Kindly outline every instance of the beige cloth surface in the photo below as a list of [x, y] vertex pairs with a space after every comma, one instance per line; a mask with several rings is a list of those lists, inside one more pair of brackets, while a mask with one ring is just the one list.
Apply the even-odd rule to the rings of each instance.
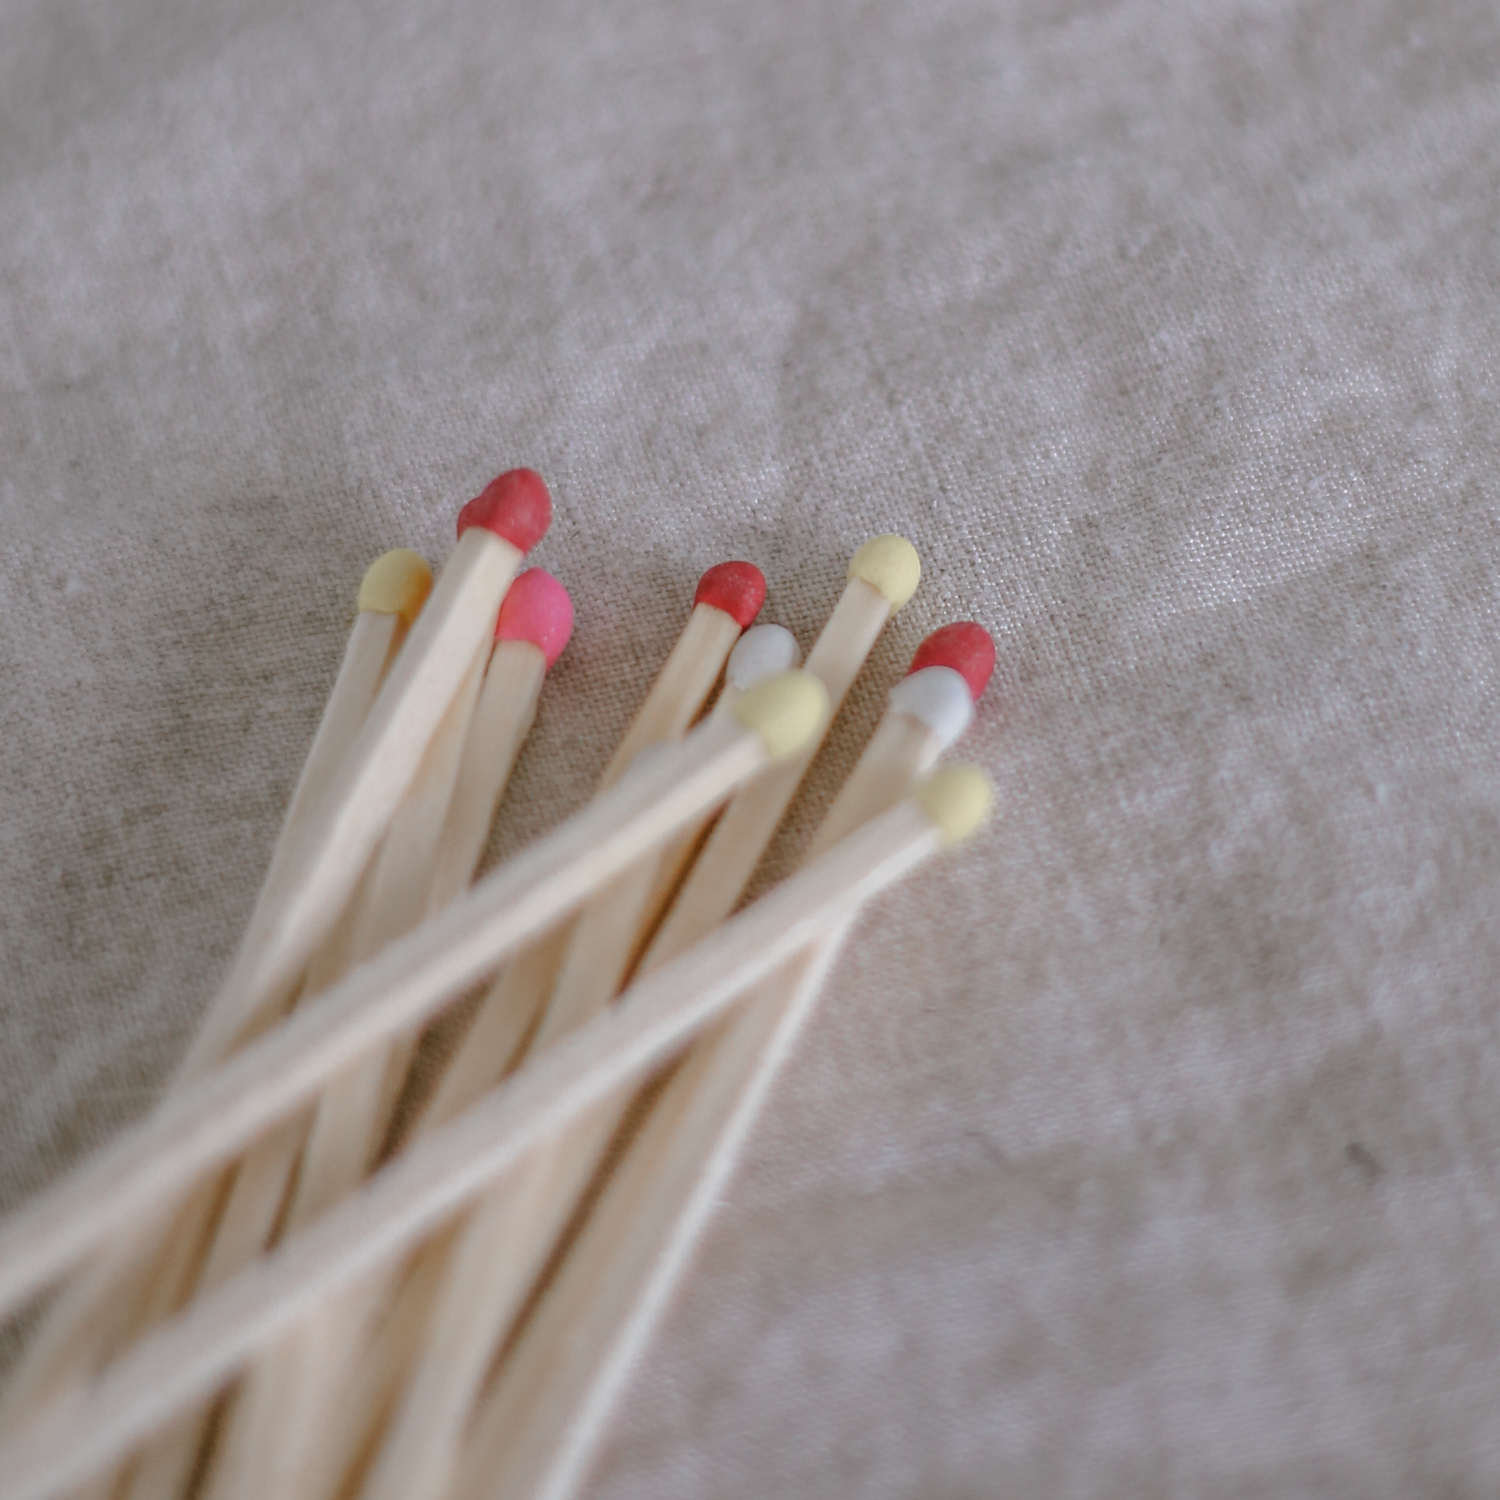
[[813, 783], [801, 829], [826, 801], [917, 640], [957, 615], [993, 628], [1001, 664], [969, 745], [1003, 792], [993, 833], [881, 903], [787, 1072], [670, 1318], [633, 1381], [590, 1485], [591, 1497], [1475, 1497], [1500, 1490], [1500, 929], [1495, 552], [1500, 536], [1500, 22], [1488, 4], [922, 0], [497, 4], [490, 0], [13, 0], [0, 11], [0, 791], [5, 981], [0, 1019], [0, 1205], [10, 1209], [155, 1099], [231, 952], [341, 651], [361, 570], [390, 544], [444, 555], [456, 506], [501, 467], [531, 462], [554, 484], [557, 521], [537, 556], [576, 592], [579, 630], [551, 685], [492, 852], [515, 847], [580, 802], [679, 628], [699, 570], [730, 555], [759, 561], [772, 584], [766, 615], [811, 640], [861, 539], [899, 528], [923, 554], [925, 585], [885, 638]]

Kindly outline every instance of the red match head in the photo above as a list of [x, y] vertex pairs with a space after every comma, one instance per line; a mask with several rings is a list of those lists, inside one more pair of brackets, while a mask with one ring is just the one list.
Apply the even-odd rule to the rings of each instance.
[[908, 670], [908, 676], [929, 667], [942, 666], [958, 672], [968, 685], [972, 698], [977, 701], [983, 692], [992, 674], [996, 658], [995, 648], [989, 633], [977, 623], [961, 621], [945, 626], [927, 636], [919, 646]]
[[496, 629], [496, 640], [523, 640], [535, 645], [543, 652], [549, 670], [568, 644], [574, 626], [574, 608], [567, 590], [556, 578], [539, 568], [530, 568], [516, 578], [501, 604]]
[[529, 551], [545, 534], [551, 522], [551, 499], [545, 483], [535, 471], [524, 467], [504, 472], [461, 509], [457, 521], [458, 536], [473, 526], [483, 527], [524, 552]]
[[759, 568], [747, 562], [731, 561], [712, 566], [701, 577], [694, 596], [694, 605], [707, 604], [729, 615], [744, 629], [754, 620], [764, 602], [767, 582]]

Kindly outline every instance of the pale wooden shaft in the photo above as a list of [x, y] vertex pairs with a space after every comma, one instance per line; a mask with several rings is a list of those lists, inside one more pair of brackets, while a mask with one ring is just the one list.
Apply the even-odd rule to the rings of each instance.
[[[606, 1102], [557, 1139], [546, 1143], [484, 1198], [460, 1234], [430, 1329], [417, 1347], [414, 1367], [363, 1492], [363, 1500], [403, 1500], [409, 1494], [441, 1494], [469, 1409], [497, 1346], [546, 1262], [615, 1127], [619, 1108], [628, 1098]], [[658, 883], [660, 855], [653, 855], [630, 869], [593, 897], [574, 921], [562, 968], [529, 1047], [543, 1048], [596, 1015], [618, 992], [632, 958], [660, 913], [657, 905], [671, 889]], [[727, 686], [713, 710], [714, 719], [729, 720], [739, 693]], [[696, 827], [675, 841], [669, 853], [675, 858], [701, 834]]]
[[167, 1204], [159, 1217], [126, 1229], [66, 1283], [23, 1355], [22, 1363], [6, 1385], [0, 1407], [0, 1434], [24, 1430], [40, 1405], [95, 1374], [126, 1343], [152, 1307], [155, 1285], [170, 1269], [181, 1243], [197, 1243], [220, 1203], [221, 1183], [217, 1177]]
[[805, 947], [828, 924], [849, 914], [937, 851], [941, 834], [915, 803], [904, 803], [771, 892], [689, 953], [637, 985], [606, 1013], [530, 1062], [444, 1131], [411, 1146], [342, 1203], [215, 1293], [190, 1305], [176, 1320], [150, 1334], [79, 1398], [60, 1403], [36, 1421], [25, 1440], [0, 1450], [0, 1498], [38, 1500], [52, 1490], [84, 1480], [189, 1403], [198, 1400], [332, 1292], [403, 1253], [464, 1205], [530, 1148], [600, 1100], [657, 1065], [749, 988]]
[[566, 924], [526, 948], [500, 971], [478, 1007], [474, 1018], [413, 1128], [413, 1136], [420, 1136], [449, 1122], [487, 1091], [514, 1066], [550, 992], [566, 954], [572, 924]]
[[[198, 1280], [198, 1272], [219, 1215], [211, 1208], [201, 1214], [194, 1212], [197, 1195], [187, 1205], [187, 1213], [180, 1213], [171, 1223], [171, 1234], [164, 1240], [163, 1253], [154, 1268], [148, 1292], [136, 1312], [133, 1328], [150, 1327], [166, 1319], [189, 1299]], [[107, 1500], [129, 1481], [133, 1482], [132, 1464], [95, 1480], [102, 1492], [98, 1500]], [[224, 1184], [220, 1182], [205, 1185], [217, 1200], [222, 1200]]]
[[[421, 1351], [410, 1385], [382, 1447], [365, 1500], [404, 1500], [405, 1494], [441, 1492], [458, 1430], [492, 1351], [498, 1346], [619, 1125], [619, 1109], [604, 1108], [552, 1143], [496, 1189], [497, 1203], [468, 1226], [443, 1305], [452, 1309]], [[645, 969], [658, 966], [712, 929], [732, 911], [814, 755], [822, 735], [809, 749], [740, 794], [723, 813], [642, 964]], [[655, 860], [650, 870], [631, 870], [579, 917], [563, 972], [531, 1046], [541, 1048], [591, 1016], [614, 995], [647, 922], [647, 905], [659, 870]], [[823, 734], [892, 611], [884, 595], [859, 579], [849, 582], [808, 659], [808, 669], [823, 680], [831, 703]], [[516, 1211], [507, 1214], [503, 1199], [515, 1194]]]
[[707, 604], [696, 605], [630, 726], [600, 777], [599, 792], [616, 784], [644, 749], [680, 738], [694, 722], [722, 672], [727, 659], [741, 633], [741, 626], [728, 614]]
[[682, 890], [641, 961], [644, 973], [675, 957], [716, 927], [734, 909], [820, 746], [837, 711], [891, 613], [890, 602], [866, 581], [851, 578], [807, 659], [806, 670], [821, 679], [828, 692], [829, 707], [822, 729], [805, 750], [775, 767], [728, 806], [715, 825]]
[[[340, 1384], [352, 1379], [351, 1354], [373, 1331], [379, 1308], [361, 1281], [330, 1294], [261, 1355], [250, 1378], [235, 1393], [231, 1409], [234, 1419], [220, 1424], [210, 1471], [198, 1492], [198, 1500], [292, 1500], [306, 1493], [310, 1468], [324, 1439], [324, 1414], [332, 1393], [325, 1389], [329, 1381]], [[385, 1282], [383, 1268], [374, 1274], [377, 1281]]]
[[[546, 936], [536, 950], [522, 954], [498, 975], [413, 1129], [417, 1135], [451, 1119], [498, 1080], [512, 1063], [544, 1008], [567, 952], [571, 925]], [[699, 714], [741, 632], [738, 623], [725, 612], [701, 603], [695, 607], [630, 727], [601, 776], [598, 792], [614, 785], [644, 749], [679, 738]]]
[[[467, 756], [444, 834], [444, 848], [466, 881], [478, 860], [499, 796], [481, 789], [486, 774], [501, 785], [531, 720], [546, 664], [539, 650], [525, 642], [501, 642], [495, 649], [469, 745], [483, 738], [492, 748], [485, 755]], [[566, 926], [527, 948], [501, 971], [413, 1130], [418, 1134], [435, 1129], [480, 1095], [515, 1060], [542, 999], [553, 987], [569, 933]], [[679, 736], [712, 686], [738, 631], [725, 629], [723, 612], [699, 609], [693, 617], [606, 774], [607, 785], [655, 735]], [[359, 1451], [375, 1412], [383, 1414], [397, 1390], [404, 1360], [397, 1347], [417, 1337], [421, 1324], [402, 1314], [415, 1295], [403, 1284], [390, 1320], [359, 1369], [384, 1372], [369, 1401], [342, 1401], [328, 1416], [327, 1442], [310, 1463], [304, 1494], [325, 1494]], [[435, 1291], [441, 1265], [433, 1255], [424, 1255], [425, 1285]], [[509, 717], [508, 737], [497, 729], [485, 730], [488, 706], [499, 722]], [[434, 882], [434, 910], [445, 902], [442, 872]], [[497, 775], [490, 769], [504, 760], [504, 769]], [[515, 705], [525, 705], [524, 720]]]
[[[230, 1172], [231, 1181], [199, 1277], [199, 1287], [215, 1286], [264, 1249], [281, 1213], [314, 1112], [302, 1111], [253, 1142]], [[366, 872], [351, 904], [310, 965], [301, 993], [307, 997], [317, 994], [343, 976], [350, 966], [356, 916], [369, 890], [372, 872]], [[181, 1227], [175, 1227], [173, 1237], [181, 1236]]]
[[[317, 1114], [315, 1109], [301, 1111], [253, 1143], [232, 1170], [230, 1188], [196, 1283], [199, 1292], [221, 1284], [269, 1244], [282, 1216], [308, 1133]], [[136, 1461], [122, 1500], [154, 1500], [178, 1493], [193, 1472], [211, 1411], [191, 1412], [148, 1443]], [[354, 959], [362, 917], [378, 888], [377, 871], [382, 861], [378, 858], [363, 876], [346, 911], [311, 962], [302, 987], [304, 997], [319, 993], [344, 975]], [[392, 833], [402, 818], [399, 812]]]
[[938, 740], [927, 726], [908, 714], [890, 711], [882, 719], [819, 825], [802, 861], [809, 864], [858, 828], [906, 796], [914, 782], [935, 764], [940, 749]]
[[[441, 842], [429, 900], [430, 913], [445, 909], [472, 881], [522, 743], [531, 726], [547, 668], [544, 653], [527, 641], [503, 641], [496, 645], [475, 712]], [[514, 1057], [533, 1015], [523, 1001], [486, 998], [465, 1035], [467, 1044], [445, 1067], [433, 1095], [425, 1101], [413, 1130], [438, 1125], [484, 1091]], [[548, 967], [546, 946], [563, 940], [556, 934], [539, 939], [508, 963], [492, 984], [491, 997], [504, 985], [527, 994], [548, 989], [556, 972], [555, 961]], [[465, 1069], [476, 1069], [480, 1077], [470, 1082]], [[437, 1100], [446, 1088], [453, 1096], [450, 1102]]]
[[732, 1172], [733, 1164], [777, 1072], [837, 957], [846, 928], [840, 927], [759, 987], [737, 1010], [697, 1041], [665, 1087], [526, 1326], [477, 1412], [448, 1491], [455, 1500], [559, 1500], [582, 1478], [615, 1398], [652, 1333]]
[[244, 966], [237, 966], [214, 1006], [225, 1019], [206, 1045], [228, 1047], [265, 1009], [281, 1005], [339, 914], [414, 777], [437, 726], [493, 626], [498, 607], [522, 560], [519, 550], [479, 526], [461, 535], [432, 593], [385, 678], [365, 723], [292, 855], [294, 869], [273, 909], [247, 935]]
[[[671, 890], [660, 877], [663, 859], [680, 860], [683, 846], [691, 848], [702, 834], [702, 824], [695, 824], [664, 848], [633, 866], [592, 898], [574, 920], [567, 955], [531, 1046], [541, 1047], [595, 1015], [618, 992], [625, 979], [630, 960], [660, 914], [660, 909]], [[721, 722], [731, 721], [738, 691], [726, 686], [711, 714]]]
[[[416, 925], [426, 915], [446, 818], [489, 653], [486, 642], [441, 721], [409, 791], [395, 815], [373, 863], [370, 884], [354, 920], [349, 963], [355, 966]], [[374, 1050], [330, 1083], [317, 1107], [288, 1212], [289, 1224], [300, 1224], [341, 1195], [367, 1171], [388, 1127], [385, 1079], [408, 1050], [394, 1043]]]
[[[403, 1278], [397, 1275], [371, 1295], [396, 1301], [375, 1342], [355, 1366], [373, 1382], [371, 1404], [341, 1398], [327, 1414], [324, 1440], [309, 1460], [303, 1496], [335, 1497], [347, 1465], [362, 1453], [402, 1389], [413, 1351], [424, 1343], [433, 1301], [447, 1280], [447, 1235], [419, 1251], [420, 1293], [414, 1293], [411, 1284], [415, 1271]], [[428, 1102], [411, 1134], [414, 1140], [435, 1131], [484, 1094], [518, 1060], [541, 1003], [551, 989], [567, 945], [568, 924], [533, 943], [502, 969], [466, 1037], [469, 1044], [444, 1072], [439, 1089]], [[410, 1306], [414, 1295], [423, 1298], [420, 1313]]]
[[618, 1124], [631, 1092], [624, 1090], [596, 1105], [554, 1138], [544, 1141], [484, 1195], [459, 1234], [432, 1321], [416, 1348], [416, 1359], [360, 1500], [377, 1500], [445, 1492], [457, 1456], [464, 1426], [495, 1353], [551, 1255]]
[[465, 1224], [448, 1259], [446, 1279], [429, 1325], [420, 1332], [419, 1354], [360, 1496], [362, 1500], [444, 1494], [472, 1405], [506, 1330], [545, 1264], [594, 1167], [595, 1161], [567, 1148], [576, 1128], [595, 1132], [601, 1113], [614, 1122], [621, 1102], [612, 1096], [581, 1116], [568, 1131], [542, 1143], [482, 1198]]
[[[505, 1453], [501, 1488], [508, 1497], [524, 1495], [545, 1480], [551, 1495], [578, 1477], [606, 1411], [687, 1257], [769, 1085], [825, 978], [844, 935], [825, 936], [814, 953], [773, 977], [718, 1032], [699, 1039], [653, 1106], [646, 1125], [621, 1162], [557, 1278], [547, 1289], [484, 1406], [489, 1417], [475, 1428], [478, 1455]], [[887, 712], [823, 820], [806, 856], [809, 862], [901, 799], [937, 756], [937, 739], [925, 725], [902, 713]], [[482, 1456], [467, 1460], [470, 1477], [485, 1470]]]
[[227, 1006], [235, 986], [233, 973], [252, 963], [249, 934], [260, 931], [284, 899], [284, 886], [291, 873], [294, 856], [303, 846], [307, 826], [357, 740], [386, 673], [408, 632], [400, 615], [365, 612], [357, 614], [343, 661], [286, 813], [231, 976], [219, 993], [180, 1065], [178, 1080], [183, 1082], [220, 1061], [228, 1045], [225, 1033], [232, 1028]]
[[[355, 926], [353, 957], [357, 961], [408, 929], [429, 909], [441, 909], [467, 885], [520, 740], [514, 728], [530, 724], [546, 663], [542, 652], [528, 643], [509, 643], [519, 650], [483, 649], [434, 737], [412, 789], [398, 811], [375, 862], [372, 887]], [[368, 1310], [362, 1298], [341, 1321], [320, 1314], [310, 1330], [295, 1329], [251, 1368], [222, 1415], [214, 1459], [204, 1493], [213, 1500], [265, 1493], [269, 1484], [290, 1500], [319, 1432], [324, 1390], [353, 1335], [348, 1319]], [[285, 1221], [287, 1233], [306, 1222], [353, 1187], [369, 1170], [388, 1130], [415, 1043], [403, 1036], [375, 1050], [331, 1083], [319, 1103], [303, 1150]], [[465, 816], [485, 819], [477, 838], [468, 827], [451, 827], [461, 784]], [[270, 1451], [278, 1455], [274, 1475], [265, 1468]], [[294, 1428], [284, 1420], [290, 1404], [299, 1420]]]
[[231, 1156], [370, 1048], [426, 1019], [539, 931], [550, 926], [626, 866], [762, 770], [768, 762], [764, 745], [754, 732], [710, 724], [678, 746], [664, 747], [622, 782], [476, 886], [470, 895], [395, 944], [212, 1073], [168, 1099], [157, 1112], [116, 1139], [0, 1229], [0, 1311], [13, 1306], [66, 1271], [122, 1224], [183, 1189], [199, 1174]]
[[381, 1309], [381, 1324], [367, 1346], [350, 1365], [349, 1377], [335, 1393], [334, 1405], [325, 1413], [323, 1438], [309, 1457], [298, 1494], [313, 1500], [335, 1500], [345, 1491], [347, 1477], [364, 1458], [386, 1419], [406, 1371], [406, 1351], [422, 1337], [430, 1319], [450, 1237], [440, 1230], [410, 1259], [394, 1295], [373, 1292], [370, 1297]]
[[249, 1381], [234, 1394], [233, 1410], [241, 1420], [222, 1423], [215, 1441], [212, 1469], [198, 1492], [202, 1500], [284, 1500], [298, 1493], [309, 1452], [316, 1444], [317, 1404], [305, 1401], [305, 1394], [338, 1359], [349, 1320], [364, 1303], [358, 1285], [344, 1288], [322, 1301], [267, 1353], [281, 1379]]
[[509, 778], [534, 719], [547, 668], [545, 654], [529, 641], [499, 641], [494, 648], [473, 715], [439, 843], [428, 900], [429, 913], [443, 910], [469, 886], [477, 869]]
[[655, 856], [628, 870], [597, 894], [575, 920], [564, 964], [530, 1046], [541, 1048], [598, 1012], [620, 989], [639, 932], [648, 919], [647, 904], [651, 894], [656, 864]]
[[289, 1179], [310, 1123], [310, 1111], [300, 1112], [281, 1122], [260, 1139], [241, 1158], [234, 1187], [200, 1278], [200, 1292], [220, 1285], [270, 1243], [283, 1208]]

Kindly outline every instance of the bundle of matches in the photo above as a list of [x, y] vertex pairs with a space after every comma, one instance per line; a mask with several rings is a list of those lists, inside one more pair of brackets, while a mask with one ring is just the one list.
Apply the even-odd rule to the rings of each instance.
[[[579, 1483], [614, 1397], [678, 1279], [734, 1159], [865, 901], [983, 823], [991, 795], [980, 771], [933, 764], [964, 729], [993, 666], [993, 645], [978, 625], [955, 624], [927, 638], [798, 870], [738, 912], [751, 878], [868, 654], [921, 575], [914, 549], [894, 535], [866, 542], [804, 668], [786, 630], [755, 624], [766, 583], [750, 563], [722, 563], [701, 578], [686, 626], [588, 806], [470, 887], [549, 669], [570, 638], [573, 607], [561, 583], [521, 563], [551, 519], [546, 485], [530, 470], [505, 473], [459, 513], [459, 541], [437, 584], [415, 553], [387, 553], [367, 573], [349, 646], [235, 963], [163, 1104], [0, 1229], [0, 1311], [58, 1287], [0, 1401], [0, 1497], [71, 1495], [113, 1499], [566, 1496]], [[412, 1063], [426, 1025], [483, 982], [470, 1024], [433, 1084]]]

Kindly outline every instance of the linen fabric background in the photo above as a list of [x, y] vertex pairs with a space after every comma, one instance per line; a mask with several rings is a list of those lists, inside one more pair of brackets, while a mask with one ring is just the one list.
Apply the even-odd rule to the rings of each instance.
[[729, 556], [758, 561], [771, 582], [765, 615], [812, 641], [860, 540], [894, 528], [918, 545], [926, 577], [873, 656], [776, 858], [783, 869], [835, 789], [920, 637], [957, 616], [993, 629], [1000, 665], [967, 747], [1001, 791], [993, 830], [878, 904], [787, 1071], [670, 1315], [628, 1388], [587, 1490], [604, 1497], [1468, 1497], [1500, 1489], [1500, 1107], [1496, 548], [1500, 543], [1500, 19], [1479, 0], [996, 1], [447, 0], [8, 0], [0, 14], [0, 742], [4, 993], [0, 1032], [0, 1207], [13, 1208], [157, 1099], [234, 946], [342, 649], [363, 567], [389, 545], [445, 556], [456, 508], [502, 467], [531, 463], [553, 484], [557, 520], [536, 556], [576, 593], [579, 629], [551, 682], [490, 853], [498, 858], [579, 805], [683, 623], [698, 572]]

